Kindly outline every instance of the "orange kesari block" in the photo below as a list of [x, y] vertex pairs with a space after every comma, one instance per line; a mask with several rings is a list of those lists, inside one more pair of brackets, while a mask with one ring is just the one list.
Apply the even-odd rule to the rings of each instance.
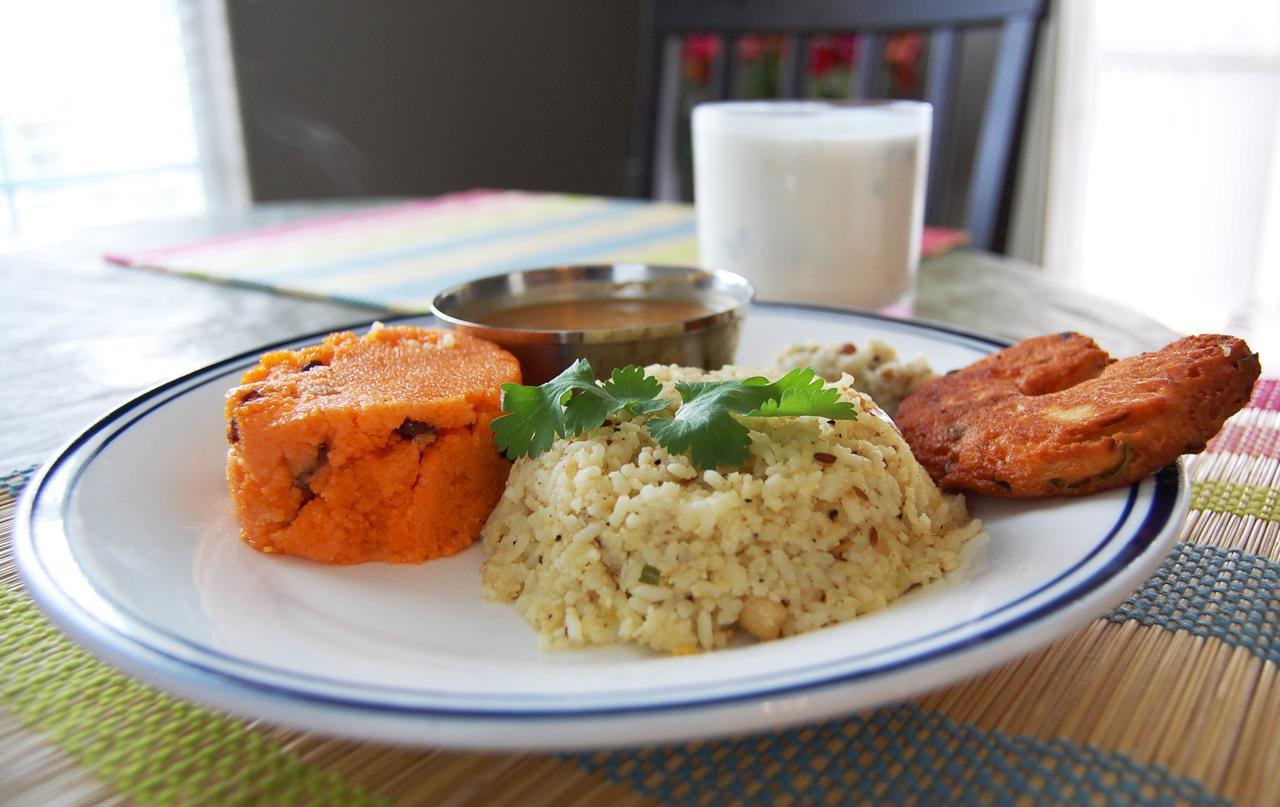
[[261, 551], [296, 555], [328, 563], [419, 562], [454, 554], [471, 545], [500, 496], [511, 465], [495, 447], [488, 424], [500, 411], [500, 384], [522, 380], [516, 358], [490, 342], [445, 330], [376, 326], [368, 334], [334, 333], [317, 346], [265, 354], [227, 396], [228, 483], [244, 541]]

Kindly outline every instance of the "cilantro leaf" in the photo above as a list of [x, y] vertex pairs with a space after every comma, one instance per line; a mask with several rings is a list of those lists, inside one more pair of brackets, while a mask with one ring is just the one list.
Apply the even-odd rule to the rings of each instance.
[[603, 384], [603, 390], [621, 404], [618, 408], [625, 407], [634, 414], [646, 414], [664, 409], [669, 406], [668, 402], [659, 397], [662, 391], [662, 385], [658, 380], [644, 373], [643, 368], [633, 365], [613, 370], [610, 379]]
[[660, 382], [644, 374], [642, 367], [629, 366], [614, 370], [609, 381], [600, 386], [587, 360], [579, 359], [561, 374], [540, 386], [528, 386], [509, 383], [502, 386], [502, 409], [507, 413], [493, 420], [491, 426], [498, 448], [512, 460], [527, 455], [536, 457], [550, 448], [556, 438], [582, 434], [601, 425], [609, 415], [624, 408], [635, 414], [646, 414], [666, 408], [669, 404], [659, 397], [662, 387]]
[[742, 465], [748, 458], [749, 430], [731, 415], [736, 414], [760, 417], [817, 416], [832, 419], [856, 419], [856, 409], [850, 402], [839, 401], [839, 390], [825, 388], [823, 380], [814, 378], [814, 371], [806, 368], [792, 371], [776, 382], [770, 383], [763, 377], [717, 382], [677, 382], [676, 387], [683, 402], [673, 418], [652, 418], [648, 424], [649, 432], [661, 446], [674, 453], [688, 453], [695, 466], [705, 469], [721, 466], [732, 467]]
[[596, 385], [593, 378], [592, 384], [579, 389], [580, 394], [573, 397], [564, 405], [570, 434], [581, 434], [602, 424], [608, 415], [625, 408], [635, 414], [645, 414], [667, 408], [668, 402], [658, 397], [663, 389], [660, 382], [644, 374], [643, 369], [634, 365], [613, 370], [609, 380], [601, 386]]
[[504, 383], [502, 387], [502, 407], [508, 413], [492, 420], [490, 427], [499, 450], [511, 459], [524, 455], [536, 456], [549, 448], [560, 425], [560, 419], [552, 408], [546, 405], [544, 392], [541, 388], [525, 386], [513, 383]]
[[564, 404], [569, 401], [575, 390], [596, 386], [595, 378], [587, 361], [579, 359], [559, 375], [540, 386], [530, 386], [507, 383], [502, 385], [501, 407], [507, 414], [493, 420], [490, 425], [499, 449], [510, 458], [514, 459], [524, 455], [537, 456], [550, 448], [556, 437], [571, 433], [564, 414]]
[[[747, 460], [751, 433], [734, 415], [753, 417], [790, 417], [813, 416], [831, 419], [856, 419], [857, 410], [850, 402], [840, 400], [838, 389], [827, 389], [811, 368], [793, 370], [774, 383], [761, 376], [738, 380], [677, 382], [675, 386], [683, 402], [672, 417], [650, 417], [647, 426], [655, 441], [671, 453], [689, 455], [693, 464], [702, 469], [739, 466]], [[670, 406], [661, 396], [662, 384], [634, 365], [616, 369], [607, 381], [598, 383], [587, 361], [579, 359], [561, 374], [540, 386], [502, 385], [502, 407], [505, 413], [490, 423], [498, 448], [511, 459], [538, 455], [549, 449], [557, 437], [578, 435], [600, 426], [610, 414], [625, 409], [636, 415], [654, 414]]]
[[767, 399], [758, 409], [750, 412], [750, 416], [765, 417], [794, 416], [813, 416], [839, 420], [856, 419], [856, 408], [849, 401], [841, 401], [838, 390], [826, 387], [823, 380], [815, 377], [815, 372], [809, 368], [796, 368], [770, 386], [779, 393], [779, 397]]
[[740, 465], [747, 459], [750, 440], [747, 428], [731, 416], [730, 412], [745, 413], [758, 408], [768, 400], [767, 380], [762, 377], [755, 377], [744, 380], [720, 382], [677, 382], [676, 387], [683, 401], [674, 418], [652, 418], [647, 429], [658, 443], [672, 453], [688, 453], [696, 466], [703, 468]]

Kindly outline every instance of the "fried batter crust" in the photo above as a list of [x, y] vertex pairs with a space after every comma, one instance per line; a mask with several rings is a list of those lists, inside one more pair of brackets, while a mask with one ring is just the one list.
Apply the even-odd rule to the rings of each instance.
[[1261, 367], [1258, 357], [1241, 339], [1222, 335], [1188, 336], [1159, 350], [1115, 362], [1089, 338], [1074, 332], [1031, 338], [926, 384], [904, 401], [894, 418], [914, 453], [940, 487], [1008, 497], [1029, 498], [1084, 495], [1133, 483], [1185, 454], [1199, 452], [1229, 417], [1247, 403]]

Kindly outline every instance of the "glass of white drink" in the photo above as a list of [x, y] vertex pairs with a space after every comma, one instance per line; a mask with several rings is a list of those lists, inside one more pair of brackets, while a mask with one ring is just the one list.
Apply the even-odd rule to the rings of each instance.
[[818, 101], [713, 102], [695, 107], [693, 114], [694, 174], [700, 261], [705, 268], [729, 270], [746, 276], [757, 288], [760, 298], [840, 304], [904, 313], [909, 307], [919, 255], [931, 119], [930, 104], [910, 101], [836, 102]]

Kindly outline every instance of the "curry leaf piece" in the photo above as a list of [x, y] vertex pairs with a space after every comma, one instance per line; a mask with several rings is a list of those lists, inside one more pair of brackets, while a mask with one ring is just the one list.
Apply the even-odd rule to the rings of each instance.
[[570, 425], [566, 419], [565, 405], [572, 401], [575, 391], [599, 389], [588, 361], [579, 359], [556, 377], [538, 387], [508, 383], [502, 385], [501, 407], [507, 413], [491, 421], [491, 429], [499, 449], [511, 459], [527, 456], [537, 456], [549, 449], [556, 437], [572, 433], [581, 433], [577, 423]]
[[838, 389], [826, 387], [823, 380], [817, 377], [811, 368], [798, 368], [789, 372], [771, 386], [779, 393], [778, 397], [771, 397], [757, 409], [750, 412], [750, 416], [767, 417], [798, 416], [812, 416], [840, 420], [851, 420], [857, 417], [856, 407], [850, 402], [840, 400]]

